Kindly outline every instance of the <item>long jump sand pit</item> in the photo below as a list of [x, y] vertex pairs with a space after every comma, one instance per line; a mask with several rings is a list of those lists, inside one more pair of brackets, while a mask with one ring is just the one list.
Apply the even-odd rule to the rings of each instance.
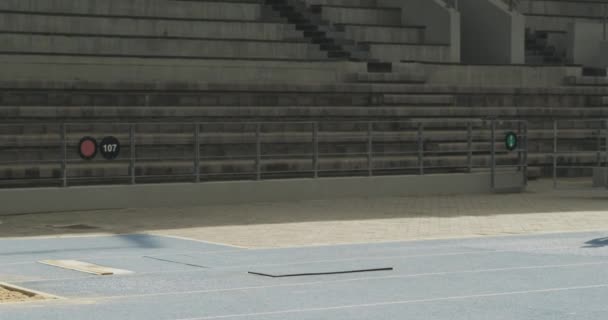
[[0, 283], [0, 303], [8, 303], [21, 302], [36, 301], [43, 300], [51, 298], [51, 297], [40, 294], [36, 292], [32, 292], [18, 287], [11, 286], [6, 284]]

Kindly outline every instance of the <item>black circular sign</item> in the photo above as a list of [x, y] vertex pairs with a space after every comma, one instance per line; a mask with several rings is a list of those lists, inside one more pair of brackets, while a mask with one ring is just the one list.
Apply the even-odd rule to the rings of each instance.
[[120, 143], [118, 139], [112, 136], [107, 136], [102, 139], [99, 145], [99, 150], [102, 156], [107, 160], [113, 160], [117, 158], [120, 152]]
[[96, 155], [98, 151], [97, 144], [96, 140], [94, 138], [90, 137], [86, 136], [88, 137], [83, 137], [80, 141], [78, 145], [78, 152], [81, 158], [85, 160], [92, 160]]
[[510, 151], [517, 149], [518, 145], [518, 137], [516, 133], [512, 132], [508, 132], [505, 136], [505, 147]]

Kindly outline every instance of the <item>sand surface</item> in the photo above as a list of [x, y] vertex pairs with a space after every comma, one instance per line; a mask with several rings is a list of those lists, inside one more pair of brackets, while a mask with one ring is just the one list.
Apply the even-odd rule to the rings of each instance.
[[34, 300], [41, 300], [45, 298], [37, 295], [31, 296], [30, 296], [18, 291], [9, 290], [9, 289], [2, 287], [0, 287], [0, 303], [19, 302]]

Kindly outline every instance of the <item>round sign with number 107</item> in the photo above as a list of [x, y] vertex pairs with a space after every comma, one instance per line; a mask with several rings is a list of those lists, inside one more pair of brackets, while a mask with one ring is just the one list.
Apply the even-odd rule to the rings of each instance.
[[118, 139], [112, 136], [107, 136], [109, 137], [104, 137], [101, 141], [99, 145], [99, 150], [101, 154], [105, 159], [109, 160], [113, 160], [117, 158], [120, 153], [120, 147], [121, 149], [120, 143]]

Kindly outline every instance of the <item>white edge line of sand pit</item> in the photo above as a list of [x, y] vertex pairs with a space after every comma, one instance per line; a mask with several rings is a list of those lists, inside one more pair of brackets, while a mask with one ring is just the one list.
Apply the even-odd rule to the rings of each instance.
[[[40, 296], [46, 299], [53, 300], [65, 299], [65, 298], [55, 295], [35, 290], [30, 289], [15, 285], [4, 282], [0, 282], [0, 287], [4, 288], [8, 290], [17, 291], [22, 293], [26, 295], [35, 295]], [[31, 301], [17, 301], [15, 302], [8, 302], [2, 304], [24, 303], [33, 302]], [[45, 301], [43, 300], [39, 300], [38, 302]]]

